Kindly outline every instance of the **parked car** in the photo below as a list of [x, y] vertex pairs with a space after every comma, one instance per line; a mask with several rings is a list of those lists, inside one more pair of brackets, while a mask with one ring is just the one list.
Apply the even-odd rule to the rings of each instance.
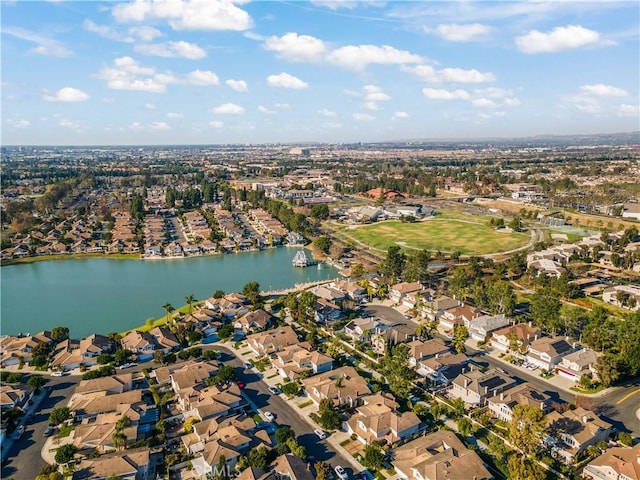
[[61, 377], [65, 375], [65, 372], [61, 371], [56, 371], [50, 374], [52, 375], [50, 376], [55, 377]]
[[246, 386], [245, 385], [244, 383], [240, 381], [236, 381], [236, 385], [241, 389], [242, 389]]
[[19, 425], [17, 429], [15, 430], [13, 434], [13, 438], [17, 440], [18, 439], [22, 436], [25, 430], [25, 429], [24, 425]]
[[270, 422], [274, 421], [274, 417], [273, 413], [269, 412], [270, 411], [267, 411], [263, 412], [263, 415], [266, 420]]
[[255, 366], [252, 363], [248, 362], [244, 364], [244, 368], [247, 369], [251, 369]]
[[339, 465], [335, 467], [334, 470], [337, 476], [342, 480], [346, 480], [348, 479], [348, 475], [344, 468], [341, 466]]
[[280, 394], [280, 390], [276, 387], [270, 386], [269, 388], [268, 386], [268, 391], [273, 394], [276, 395]]
[[52, 435], [55, 431], [55, 427], [53, 426], [48, 426], [44, 431], [44, 436], [47, 437]]
[[315, 429], [317, 430], [314, 430], [314, 434], [320, 439], [325, 439], [327, 435], [326, 434], [323, 430], [319, 429]]

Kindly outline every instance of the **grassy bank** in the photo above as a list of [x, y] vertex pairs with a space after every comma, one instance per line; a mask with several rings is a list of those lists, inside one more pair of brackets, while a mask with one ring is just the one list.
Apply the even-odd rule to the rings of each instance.
[[[166, 325], [171, 318], [178, 313], [189, 314], [189, 305], [184, 305], [174, 310], [167, 318], [166, 314], [156, 319], [152, 318], [150, 319], [153, 321], [139, 326], [128, 329], [120, 333], [120, 335], [125, 335], [133, 330], [137, 330], [145, 332], [157, 327]], [[191, 308], [194, 309], [198, 306], [204, 303], [204, 301], [197, 301], [192, 304]]]
[[11, 259], [2, 259], [0, 263], [1, 266], [7, 266], [17, 264], [25, 264], [43, 261], [60, 260], [86, 258], [97, 258], [120, 259], [140, 259], [139, 254], [111, 254], [91, 253], [89, 254], [72, 254], [50, 255], [42, 255]]

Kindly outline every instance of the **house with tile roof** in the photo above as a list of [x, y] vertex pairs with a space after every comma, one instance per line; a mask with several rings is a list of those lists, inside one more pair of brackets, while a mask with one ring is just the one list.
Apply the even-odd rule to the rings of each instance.
[[318, 406], [324, 398], [332, 400], [333, 404], [338, 407], [346, 406], [348, 408], [352, 408], [362, 403], [362, 398], [372, 393], [365, 379], [360, 376], [353, 367], [346, 366], [310, 377], [302, 381], [305, 390], [313, 402]]
[[487, 405], [489, 410], [494, 417], [506, 422], [510, 422], [513, 414], [513, 408], [517, 405], [526, 405], [538, 408], [546, 414], [551, 408], [551, 396], [539, 391], [528, 383], [518, 384], [501, 392], [497, 395], [491, 396], [487, 399]]
[[467, 449], [455, 433], [445, 430], [441, 430], [419, 437], [394, 450], [392, 463], [399, 476], [404, 480], [490, 480], [494, 478], [485, 466], [481, 458], [474, 451]]
[[625, 447], [621, 447], [609, 448], [601, 455], [593, 460], [585, 466], [582, 472], [582, 477], [586, 480], [640, 480], [640, 444], [637, 444], [631, 448]]

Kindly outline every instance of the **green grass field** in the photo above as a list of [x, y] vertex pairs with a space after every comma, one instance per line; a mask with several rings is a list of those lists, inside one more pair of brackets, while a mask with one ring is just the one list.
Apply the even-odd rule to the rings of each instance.
[[468, 219], [452, 218], [436, 218], [422, 222], [412, 223], [403, 223], [399, 221], [390, 221], [343, 229], [343, 234], [371, 247], [384, 251], [390, 246], [395, 245], [405, 246], [409, 249], [426, 249], [432, 251], [452, 252], [457, 250], [467, 255], [478, 255], [502, 252], [512, 250], [526, 245], [530, 239], [529, 233], [504, 233], [498, 232], [482, 223], [476, 223], [474, 217]]

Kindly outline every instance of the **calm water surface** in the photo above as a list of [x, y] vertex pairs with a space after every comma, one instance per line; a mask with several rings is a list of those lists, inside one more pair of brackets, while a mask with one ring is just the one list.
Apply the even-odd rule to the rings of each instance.
[[290, 263], [297, 249], [279, 248], [265, 251], [170, 260], [120, 260], [104, 258], [71, 259], [5, 266], [0, 269], [0, 333], [4, 335], [30, 332], [34, 333], [60, 325], [69, 326], [72, 338], [82, 338], [92, 333], [120, 332], [142, 324], [150, 317], [159, 317], [166, 313], [161, 306], [168, 302], [176, 308], [185, 304], [185, 297], [193, 293], [198, 300], [207, 298], [219, 289], [226, 292], [241, 291], [246, 282], [257, 281], [262, 290], [288, 288], [300, 283], [338, 277], [336, 270], [325, 265], [319, 271], [316, 267], [296, 268]]

